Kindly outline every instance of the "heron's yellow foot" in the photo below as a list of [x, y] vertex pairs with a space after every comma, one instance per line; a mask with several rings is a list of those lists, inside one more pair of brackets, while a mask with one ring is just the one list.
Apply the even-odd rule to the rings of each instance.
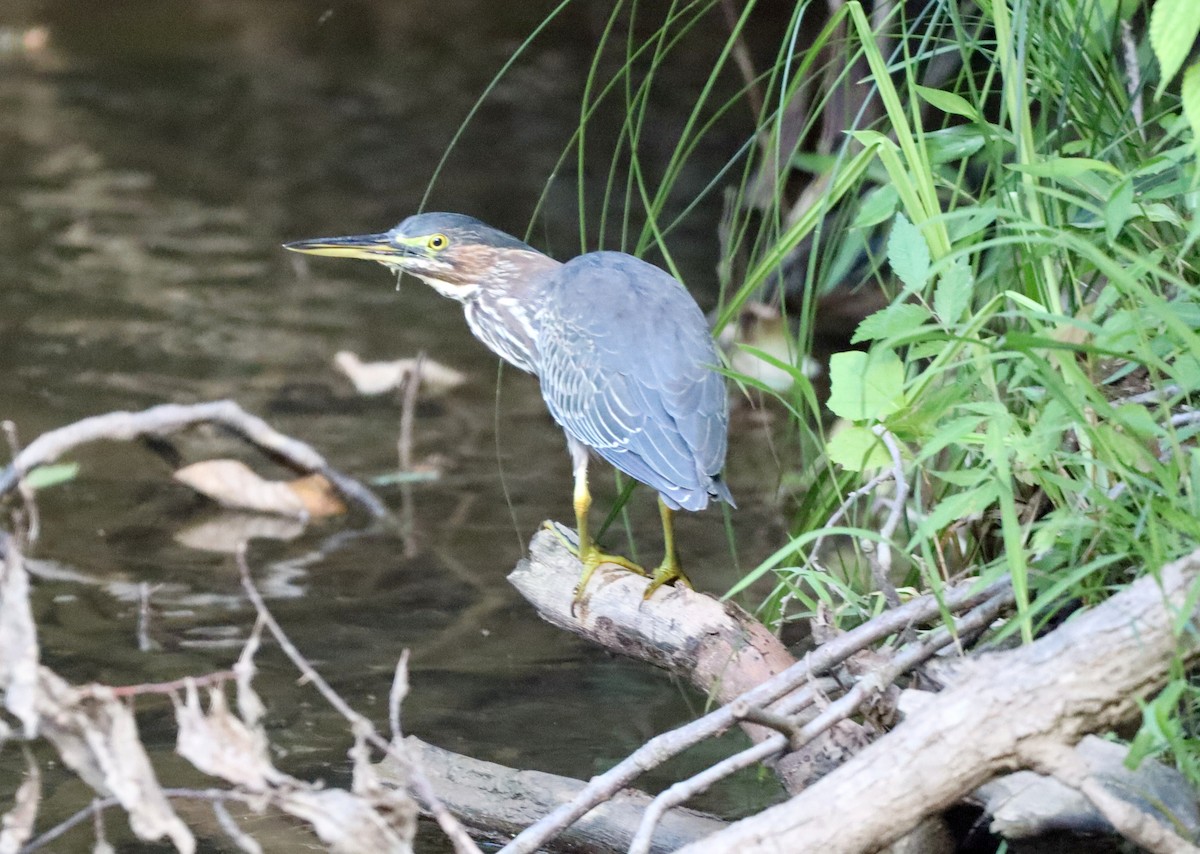
[[639, 565], [624, 557], [603, 552], [593, 542], [587, 549], [579, 549], [576, 553], [584, 567], [583, 571], [574, 591], [573, 600], [573, 605], [577, 605], [583, 601], [586, 587], [595, 571], [603, 564], [613, 564], [640, 576], [647, 576], [646, 570]]
[[593, 542], [582, 545], [572, 541], [557, 524], [547, 521], [544, 527], [554, 533], [567, 549], [583, 563], [584, 569], [573, 593], [573, 604], [578, 605], [583, 599], [583, 593], [594, 572], [603, 564], [612, 564], [638, 575], [647, 576], [648, 574], [644, 568], [625, 557], [604, 552]]
[[649, 599], [659, 587], [676, 581], [689, 589], [693, 589], [693, 585], [684, 573], [675, 555], [668, 555], [652, 574], [650, 583], [644, 594], [644, 599]]

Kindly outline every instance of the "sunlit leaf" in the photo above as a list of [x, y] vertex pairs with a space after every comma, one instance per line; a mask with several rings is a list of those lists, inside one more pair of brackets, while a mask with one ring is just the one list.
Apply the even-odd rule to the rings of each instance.
[[[1183, 76], [1181, 91], [1183, 111], [1191, 127], [1194, 140], [1200, 140], [1200, 61], [1190, 66]], [[1197, 20], [1200, 21], [1200, 15], [1196, 15]]]
[[1177, 73], [1191, 51], [1200, 32], [1200, 16], [1197, 12], [1195, 0], [1157, 0], [1151, 11], [1149, 27], [1149, 40], [1160, 67], [1160, 82], [1155, 97], [1159, 97]]
[[972, 119], [977, 119], [979, 114], [976, 107], [964, 98], [956, 94], [941, 90], [918, 85], [914, 87], [918, 95], [928, 103], [945, 113], [957, 115]]
[[904, 366], [898, 356], [889, 349], [877, 349], [868, 353], [853, 351], [834, 354], [830, 360], [830, 393], [827, 407], [835, 414], [850, 421], [879, 420], [899, 410], [903, 405]]
[[826, 445], [826, 453], [833, 462], [851, 471], [860, 471], [888, 466], [891, 462], [891, 457], [878, 436], [870, 428], [860, 425], [851, 425], [835, 432]]
[[906, 289], [910, 292], [918, 291], [927, 284], [930, 273], [931, 258], [928, 245], [919, 228], [913, 225], [902, 213], [897, 213], [888, 242], [888, 259], [893, 271], [904, 284]]

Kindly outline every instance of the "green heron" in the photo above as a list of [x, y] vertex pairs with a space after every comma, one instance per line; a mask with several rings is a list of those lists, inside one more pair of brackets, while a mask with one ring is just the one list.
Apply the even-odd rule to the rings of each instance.
[[573, 463], [578, 555], [585, 568], [574, 593], [578, 603], [592, 574], [601, 563], [613, 563], [644, 575], [644, 570], [626, 559], [602, 552], [588, 534], [587, 518], [591, 500], [587, 482], [589, 450], [629, 476], [658, 490], [666, 556], [653, 574], [647, 597], [660, 585], [678, 579], [687, 584], [676, 555], [672, 511], [705, 509], [711, 497], [735, 503], [721, 476], [726, 454], [728, 407], [724, 383], [715, 369], [720, 362], [703, 314], [684, 286], [664, 271], [631, 255], [612, 251], [592, 252], [562, 264], [523, 242], [468, 216], [450, 213], [427, 213], [411, 216], [386, 233], [308, 240], [286, 244], [288, 250], [312, 254], [374, 260], [399, 273], [410, 273], [463, 305], [467, 322], [474, 335], [508, 363], [537, 376], [548, 411], [565, 432]]

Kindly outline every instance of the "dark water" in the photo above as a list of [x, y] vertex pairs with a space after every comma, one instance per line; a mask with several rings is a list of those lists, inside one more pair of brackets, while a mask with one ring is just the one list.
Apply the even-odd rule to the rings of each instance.
[[[509, 369], [498, 380], [495, 360], [468, 334], [457, 307], [415, 282], [400, 288], [376, 265], [331, 261], [301, 263], [278, 248], [285, 239], [384, 229], [416, 208], [442, 153], [479, 92], [553, 4], [467, 2], [4, 2], [0, 8], [0, 370], [0, 418], [15, 422], [24, 441], [85, 415], [228, 397], [317, 448], [336, 467], [365, 480], [394, 468], [399, 407], [393, 399], [360, 399], [331, 364], [340, 349], [378, 360], [426, 354], [469, 375], [468, 385], [418, 407], [413, 454], [441, 465], [443, 477], [411, 487], [412, 538], [370, 532], [360, 513], [255, 541], [249, 557], [279, 621], [349, 702], [384, 725], [391, 672], [403, 648], [412, 649], [412, 693], [405, 707], [405, 729], [440, 746], [508, 764], [588, 777], [656, 733], [693, 717], [704, 700], [640, 664], [613, 659], [543, 624], [503, 580], [543, 518], [570, 518], [570, 472], [561, 434], [545, 414], [534, 381]], [[30, 556], [44, 661], [72, 680], [127, 685], [228, 668], [254, 621], [229, 555], [191, 548], [218, 513], [171, 478], [168, 463], [142, 446], [105, 444], [79, 451], [80, 477], [41, 496], [43, 535]], [[468, 212], [522, 234], [578, 118], [578, 98], [608, 5], [578, 3], [535, 42], [478, 113], [434, 188], [431, 207]], [[347, 729], [268, 643], [258, 680], [281, 767], [300, 776], [345, 782]], [[742, 506], [733, 516], [741, 565], [753, 566], [776, 542], [770, 498], [777, 477], [757, 433], [743, 425], [731, 451], [730, 480]], [[668, 152], [712, 60], [701, 48], [664, 72], [641, 152], [651, 166]], [[736, 578], [719, 509], [678, 518], [680, 549], [698, 587], [721, 592]], [[702, 303], [715, 299], [715, 200], [672, 236], [672, 247]], [[552, 183], [535, 241], [563, 256], [578, 250], [575, 174], [567, 168]], [[166, 701], [141, 700], [139, 720], [166, 783], [196, 784], [170, 756], [173, 732]], [[272, 477], [281, 473], [225, 437], [200, 432], [177, 440], [184, 461], [238, 454]], [[78, 781], [49, 769], [41, 829], [88, 800]], [[773, 784], [746, 779], [710, 795], [701, 806], [736, 814], [773, 795]], [[685, 186], [701, 187], [742, 140], [733, 121], [685, 175]], [[657, 561], [657, 517], [650, 495], [634, 500], [633, 533], [645, 561]], [[7, 804], [21, 759], [13, 748], [0, 753], [0, 810]], [[608, 164], [603, 150], [587, 183], [593, 222]], [[614, 488], [600, 466], [595, 478], [602, 513]], [[84, 850], [92, 837], [82, 829], [54, 850]], [[33, 27], [46, 27], [46, 45], [14, 44]], [[149, 590], [150, 618], [139, 639], [139, 593]], [[616, 126], [600, 118], [593, 138], [615, 139]], [[396, 486], [379, 492], [398, 511], [405, 498]], [[124, 820], [113, 814], [109, 832], [122, 839]], [[653, 789], [682, 768], [642, 781]], [[713, 50], [724, 31], [711, 19]], [[205, 845], [227, 845], [216, 832]]]

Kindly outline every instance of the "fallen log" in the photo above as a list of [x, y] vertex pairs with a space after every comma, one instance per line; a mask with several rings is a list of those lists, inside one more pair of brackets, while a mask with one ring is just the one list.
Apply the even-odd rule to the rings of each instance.
[[682, 850], [688, 854], [749, 854], [819, 849], [823, 854], [873, 851], [903, 836], [925, 817], [946, 808], [997, 775], [1025, 768], [1049, 774], [1083, 793], [1123, 836], [1154, 852], [1200, 851], [1166, 824], [1112, 796], [1071, 748], [1087, 734], [1108, 730], [1138, 714], [1137, 702], [1163, 687], [1175, 662], [1193, 662], [1198, 654], [1195, 602], [1188, 595], [1200, 578], [1200, 550], [1137, 581], [1107, 601], [1079, 615], [1031, 645], [983, 656], [964, 665], [960, 678], [888, 733], [800, 794]]

